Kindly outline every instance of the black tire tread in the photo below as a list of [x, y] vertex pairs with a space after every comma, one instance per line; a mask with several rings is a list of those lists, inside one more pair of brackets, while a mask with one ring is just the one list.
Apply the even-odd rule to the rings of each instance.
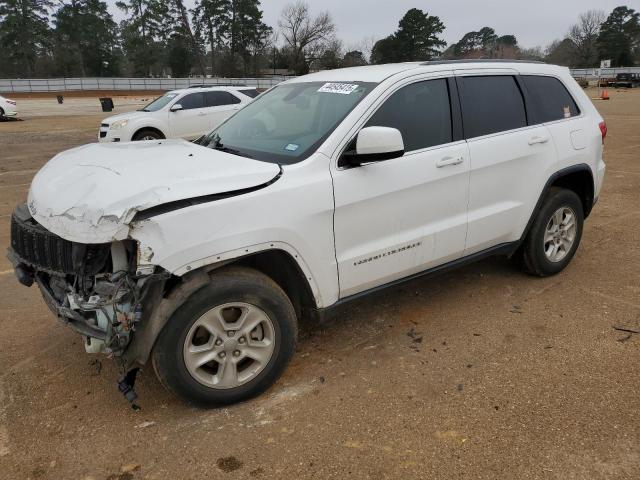
[[[194, 292], [182, 306], [178, 308], [158, 337], [151, 356], [153, 368], [161, 384], [174, 395], [193, 405], [200, 407], [213, 407], [225, 405], [248, 399], [261, 393], [270, 387], [277, 379], [288, 364], [295, 351], [298, 329], [294, 307], [286, 294], [274, 280], [258, 271], [250, 268], [238, 266], [230, 266], [214, 271], [211, 275], [211, 283]], [[188, 391], [176, 378], [175, 366], [166, 363], [167, 343], [171, 343], [171, 337], [172, 330], [168, 328], [182, 308], [197, 296], [205, 295], [209, 292], [224, 291], [247, 288], [247, 286], [254, 286], [270, 294], [270, 298], [275, 299], [285, 311], [284, 320], [291, 331], [291, 343], [281, 342], [278, 352], [282, 351], [282, 356], [275, 360], [275, 368], [262, 370], [259, 381], [250, 389], [244, 385], [233, 390], [243, 389], [239, 395], [230, 390], [222, 391], [209, 391], [210, 395], [193, 395], [193, 390], [198, 390], [202, 393], [206, 387], [197, 387]]]
[[132, 139], [134, 141], [138, 141], [147, 134], [151, 134], [155, 135], [158, 139], [164, 139], [165, 137], [157, 131], [153, 129], [146, 128], [142, 128], [144, 129], [137, 131], [134, 135]]
[[[576, 193], [570, 190], [559, 187], [551, 187], [547, 193], [541, 207], [537, 213], [532, 226], [522, 246], [514, 256], [515, 263], [525, 272], [533, 276], [546, 277], [560, 272], [569, 264], [579, 245], [582, 235], [584, 216], [582, 202]], [[576, 213], [577, 237], [570, 253], [559, 264], [551, 265], [541, 254], [539, 243], [541, 231], [544, 232], [550, 213], [564, 204], [570, 204]]]

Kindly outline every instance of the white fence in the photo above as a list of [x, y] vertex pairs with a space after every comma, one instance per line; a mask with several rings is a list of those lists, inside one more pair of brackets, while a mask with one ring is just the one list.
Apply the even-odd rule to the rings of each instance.
[[287, 77], [272, 77], [268, 78], [67, 78], [45, 79], [0, 79], [0, 92], [52, 92], [90, 90], [171, 90], [189, 87], [195, 85], [235, 85], [252, 86], [258, 88], [269, 88], [285, 80]]
[[[250, 86], [258, 88], [269, 88], [291, 77], [275, 76], [267, 78], [66, 78], [44, 79], [0, 79], [0, 92], [8, 93], [15, 92], [56, 92], [90, 90], [171, 90], [189, 87], [195, 85], [217, 85], [226, 84]], [[601, 69], [599, 77], [615, 77], [617, 73], [640, 73], [640, 67], [628, 67], [624, 68], [615, 68]], [[598, 79], [598, 69], [591, 68], [589, 69], [572, 69], [571, 73], [575, 78]]]
[[595, 68], [579, 69], [571, 69], [571, 73], [574, 78], [583, 78], [590, 79], [594, 80], [598, 78], [598, 71], [600, 71], [600, 78], [608, 78], [615, 77], [619, 73], [640, 73], [640, 67], [625, 67], [621, 68], [607, 68], [599, 69]]

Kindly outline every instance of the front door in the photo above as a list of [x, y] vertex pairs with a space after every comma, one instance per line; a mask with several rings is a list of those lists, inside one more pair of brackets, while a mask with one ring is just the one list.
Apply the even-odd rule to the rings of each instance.
[[209, 120], [203, 92], [189, 93], [175, 102], [181, 105], [183, 109], [169, 112], [169, 125], [172, 137], [177, 138], [184, 138], [188, 140], [195, 139], [203, 133], [207, 131], [209, 127]]
[[337, 168], [333, 171], [335, 203], [334, 228], [341, 298], [396, 280], [458, 258], [463, 254], [466, 236], [469, 169], [469, 158], [467, 145], [455, 131], [450, 100], [450, 85], [445, 77], [409, 83], [396, 88], [363, 126], [383, 126], [397, 128], [402, 134], [406, 153], [400, 158], [345, 169]]
[[206, 109], [209, 122], [208, 125], [208, 129], [212, 130], [216, 128], [225, 120], [239, 109], [241, 101], [231, 93], [226, 91], [210, 91], [205, 93], [205, 101], [208, 109]]

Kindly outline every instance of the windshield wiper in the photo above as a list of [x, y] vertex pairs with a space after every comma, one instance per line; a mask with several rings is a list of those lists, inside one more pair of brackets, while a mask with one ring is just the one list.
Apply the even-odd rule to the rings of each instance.
[[220, 144], [221, 145], [215, 146], [213, 146], [213, 149], [227, 153], [228, 153], [249, 158], [253, 158], [253, 157], [247, 154], [236, 149], [224, 146]]
[[211, 140], [207, 146], [207, 147], [212, 148], [219, 151], [249, 158], [253, 158], [253, 157], [239, 150], [229, 147], [222, 145], [220, 134], [216, 133], [211, 137]]

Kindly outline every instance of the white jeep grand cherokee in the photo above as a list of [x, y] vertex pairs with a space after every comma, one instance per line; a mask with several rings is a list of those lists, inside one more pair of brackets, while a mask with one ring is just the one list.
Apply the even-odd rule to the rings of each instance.
[[56, 155], [33, 179], [27, 202], [13, 213], [10, 255], [20, 282], [30, 286], [35, 280], [52, 312], [85, 337], [86, 351], [108, 353], [116, 358], [125, 374], [119, 386], [130, 400], [134, 398], [133, 383], [137, 369], [150, 359], [162, 383], [186, 401], [205, 406], [233, 403], [263, 392], [282, 374], [295, 349], [298, 320], [303, 316], [320, 318], [327, 309], [386, 286], [495, 254], [515, 257], [526, 272], [540, 276], [554, 275], [567, 266], [578, 248], [584, 224], [600, 192], [605, 169], [602, 156], [606, 127], [597, 111], [565, 68], [533, 63], [484, 61], [409, 63], [320, 72], [288, 81], [262, 95], [196, 144], [178, 140], [137, 143], [87, 145]]

